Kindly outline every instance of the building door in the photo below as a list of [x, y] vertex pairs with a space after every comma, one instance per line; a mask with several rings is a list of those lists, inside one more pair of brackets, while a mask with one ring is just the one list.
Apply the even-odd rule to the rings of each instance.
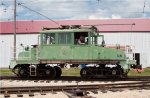
[[135, 53], [135, 59], [137, 63], [137, 65], [140, 65], [140, 53]]

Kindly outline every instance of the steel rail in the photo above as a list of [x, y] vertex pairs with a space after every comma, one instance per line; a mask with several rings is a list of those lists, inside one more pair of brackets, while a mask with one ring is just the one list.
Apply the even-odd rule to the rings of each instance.
[[[62, 76], [58, 79], [54, 79], [57, 81], [61, 80], [72, 81], [150, 81], [150, 76], [130, 76], [127, 78], [123, 78], [121, 79], [117, 78], [119, 79], [115, 78], [117, 79], [113, 78], [108, 79], [106, 78], [100, 78], [86, 79], [82, 79], [81, 77], [77, 76]], [[51, 80], [53, 79], [45, 78], [42, 77], [40, 78], [41, 77], [37, 78], [39, 77], [34, 78], [36, 77], [24, 78], [20, 78], [16, 76], [0, 76], [0, 80]]]
[[122, 83], [106, 84], [102, 84], [86, 85], [72, 85], [56, 86], [34, 86], [30, 87], [32, 86], [28, 87], [1, 87], [1, 89], [0, 93], [3, 94], [12, 94], [25, 93], [42, 92], [40, 93], [44, 92], [59, 91], [75, 90], [79, 89], [80, 90], [91, 90], [100, 89], [98, 90], [103, 89], [107, 89], [105, 90], [110, 89], [125, 88], [150, 88], [150, 81], [145, 81], [147, 82], [143, 81], [145, 82], [141, 82], [127, 83]]

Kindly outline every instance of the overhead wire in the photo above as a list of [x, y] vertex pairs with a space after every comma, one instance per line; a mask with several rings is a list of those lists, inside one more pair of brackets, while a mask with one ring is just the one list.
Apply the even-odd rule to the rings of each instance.
[[20, 3], [17, 4], [25, 8], [38, 14], [48, 19], [49, 20], [50, 20], [56, 24], [60, 26], [61, 25], [57, 22], [53, 20], [47, 16], [41, 13], [30, 8]]
[[21, 2], [24, 4], [31, 3], [39, 3], [39, 0], [31, 0], [33, 1], [29, 0], [25, 2]]

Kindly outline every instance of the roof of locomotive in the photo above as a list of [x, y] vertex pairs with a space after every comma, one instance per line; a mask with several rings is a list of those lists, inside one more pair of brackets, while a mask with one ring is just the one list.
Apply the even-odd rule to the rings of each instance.
[[95, 30], [96, 30], [96, 28], [90, 27], [83, 27], [79, 26], [75, 27], [67, 26], [62, 26], [64, 27], [56, 28], [43, 28], [43, 30], [39, 33], [61, 33], [74, 32], [91, 32]]
[[56, 30], [52, 29], [54, 30], [44, 30], [39, 33], [64, 33], [67, 32], [65, 33], [70, 32], [91, 32], [93, 30], [91, 29], [54, 29]]

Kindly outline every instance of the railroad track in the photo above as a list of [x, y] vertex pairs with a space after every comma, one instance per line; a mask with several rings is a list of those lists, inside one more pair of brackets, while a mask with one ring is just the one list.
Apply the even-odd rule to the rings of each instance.
[[[106, 79], [108, 78], [100, 78], [86, 79], [82, 79], [81, 77], [75, 76], [62, 76], [61, 78], [57, 79], [54, 80], [57, 81], [71, 81], [69, 82], [74, 81], [92, 81], [90, 82], [99, 81], [150, 81], [150, 76], [131, 76], [127, 78], [118, 79], [120, 78], [116, 79], [118, 78], [115, 78], [111, 79], [113, 78]], [[13, 80], [11, 81], [15, 80], [19, 80], [17, 81], [22, 80], [24, 80], [35, 81], [35, 82], [43, 80], [44, 81], [52, 81], [52, 79], [46, 78], [31, 78], [33, 77], [29, 78], [24, 79], [26, 78], [19, 78], [15, 76], [2, 76], [1, 75], [0, 80]]]
[[115, 83], [107, 84], [102, 84], [86, 85], [71, 85], [55, 86], [38, 86], [22, 87], [1, 87], [1, 89], [0, 93], [5, 95], [8, 94], [19, 94], [30, 93], [41, 92], [39, 93], [47, 92], [62, 91], [73, 91], [80, 90], [84, 91], [91, 90], [102, 90], [106, 89], [104, 90], [113, 89], [122, 89], [126, 88], [139, 89], [139, 88], [142, 89], [150, 89], [150, 81], [142, 81], [142, 82], [126, 83], [117, 83], [113, 84]]
[[[69, 81], [75, 81], [73, 80], [78, 81], [150, 81], [150, 76], [130, 76], [127, 78], [117, 79], [119, 78], [114, 79], [116, 78], [110, 78], [108, 79], [104, 78], [100, 78], [86, 79], [82, 79], [81, 77], [77, 76], [62, 76], [61, 78], [57, 79], [54, 80], [58, 81], [62, 80]], [[43, 80], [51, 80], [53, 79], [45, 78], [36, 78], [32, 77], [28, 78], [19, 78], [15, 76], [2, 76], [1, 75], [0, 80], [36, 80], [34, 81]]]

